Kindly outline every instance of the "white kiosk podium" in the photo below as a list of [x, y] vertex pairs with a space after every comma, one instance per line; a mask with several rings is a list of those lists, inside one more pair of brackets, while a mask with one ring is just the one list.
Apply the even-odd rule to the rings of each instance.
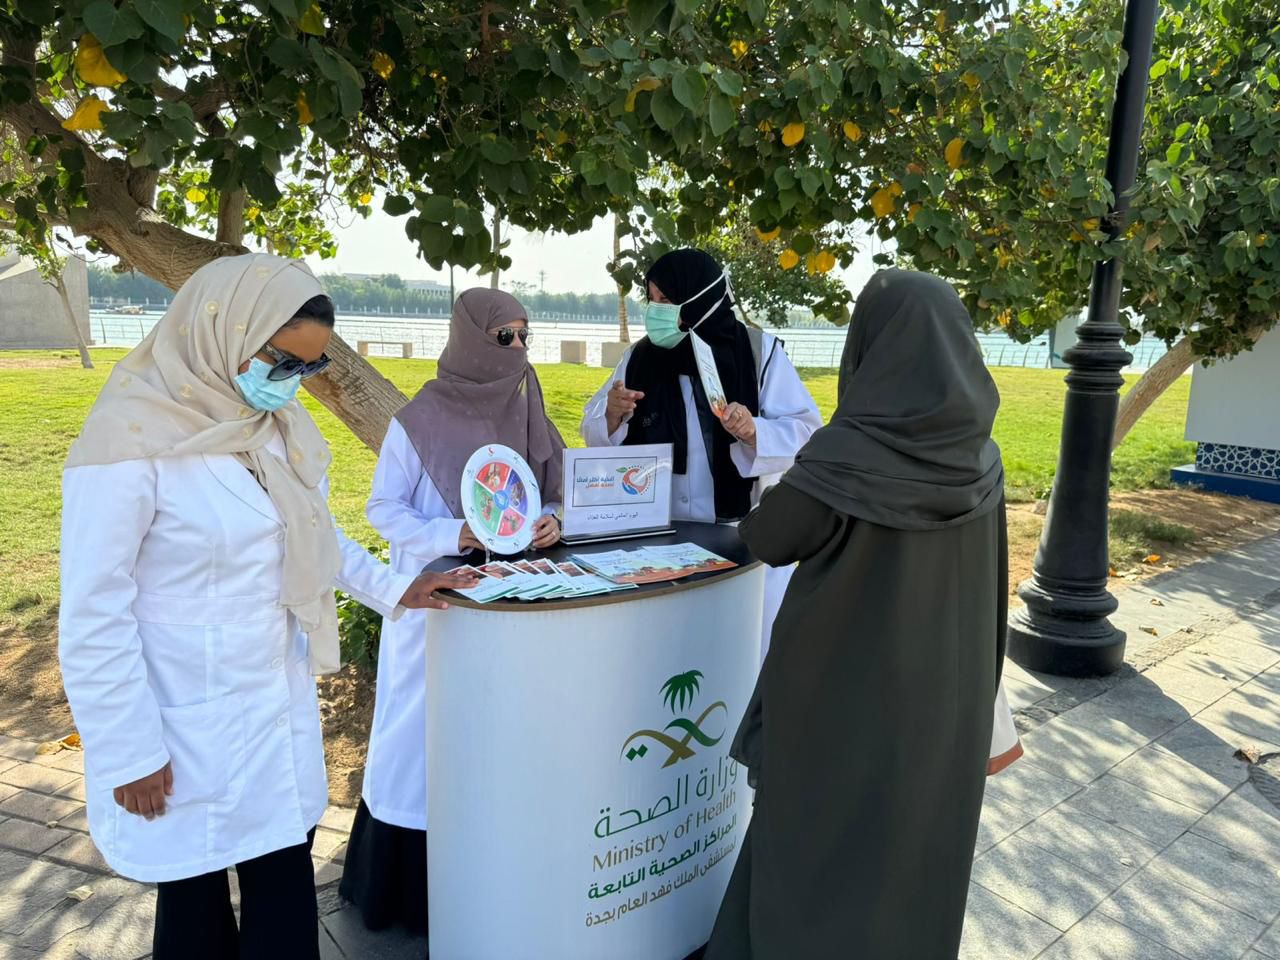
[[742, 545], [734, 527], [680, 523], [676, 533], [655, 543], [695, 542], [741, 565], [728, 571], [576, 601], [474, 603], [452, 596], [450, 610], [430, 613], [427, 633], [429, 918], [432, 960], [680, 960], [707, 942], [746, 829], [752, 803], [745, 772], [727, 754], [758, 672], [764, 573]]

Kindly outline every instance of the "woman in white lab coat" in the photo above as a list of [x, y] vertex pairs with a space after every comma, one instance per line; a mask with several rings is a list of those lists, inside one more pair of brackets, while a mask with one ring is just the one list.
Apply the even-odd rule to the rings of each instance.
[[[483, 445], [498, 443], [516, 450], [530, 465], [540, 489], [544, 512], [534, 527], [534, 548], [546, 548], [558, 542], [564, 441], [545, 413], [540, 383], [527, 355], [528, 313], [513, 296], [497, 290], [478, 288], [463, 292], [454, 305], [448, 342], [439, 362], [438, 373], [393, 420], [382, 447], [367, 508], [368, 520], [389, 541], [393, 568], [408, 574], [443, 556], [463, 556], [481, 545], [463, 518], [460, 483], [467, 460]], [[359, 907], [365, 925], [374, 930], [399, 925], [419, 934], [427, 931], [427, 811], [425, 614], [383, 622], [379, 652], [377, 694], [362, 793], [347, 851], [340, 893]]]
[[[758, 501], [762, 492], [793, 464], [795, 454], [822, 422], [818, 409], [777, 339], [765, 332], [754, 348], [748, 328], [735, 317], [729, 279], [718, 263], [704, 251], [688, 249], [671, 252], [656, 260], [647, 274], [646, 337], [628, 350], [610, 379], [587, 404], [580, 431], [587, 446], [673, 443], [673, 519], [708, 522], [741, 520]], [[691, 338], [697, 337], [710, 346], [728, 406], [720, 415], [714, 413], [696, 366]], [[767, 569], [761, 658], [792, 569]]]
[[[63, 480], [60, 653], [65, 688], [85, 747], [87, 812], [92, 837], [110, 867], [129, 878], [158, 883], [154, 959], [318, 958], [317, 911], [309, 843], [328, 798], [314, 675], [338, 669], [335, 585], [392, 618], [408, 607], [437, 606], [430, 593], [470, 581], [394, 572], [337, 531], [326, 503], [327, 444], [294, 396], [302, 378], [322, 370], [333, 323], [332, 306], [305, 265], [263, 254], [217, 260], [193, 274], [149, 336], [114, 368], [71, 451]], [[242, 899], [239, 928], [232, 911], [227, 871], [236, 866]]]

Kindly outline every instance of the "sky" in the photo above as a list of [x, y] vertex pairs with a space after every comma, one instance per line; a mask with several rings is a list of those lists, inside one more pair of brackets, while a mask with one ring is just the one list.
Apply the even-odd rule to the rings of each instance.
[[[503, 286], [521, 281], [551, 293], [592, 293], [613, 292], [615, 288], [604, 268], [611, 255], [611, 219], [599, 219], [588, 232], [571, 235], [554, 233], [534, 234], [513, 227], [508, 252], [513, 261], [512, 269], [503, 274]], [[317, 272], [381, 274], [393, 272], [407, 279], [428, 279], [448, 284], [448, 270], [436, 271], [417, 256], [416, 245], [405, 237], [403, 230], [404, 218], [394, 218], [382, 213], [375, 202], [373, 214], [367, 220], [352, 216], [332, 225], [338, 244], [338, 256], [324, 261], [315, 256], [308, 261]], [[871, 240], [849, 269], [838, 273], [853, 291], [859, 290], [876, 268], [872, 261]], [[469, 284], [489, 281], [457, 269], [454, 283], [460, 289]]]

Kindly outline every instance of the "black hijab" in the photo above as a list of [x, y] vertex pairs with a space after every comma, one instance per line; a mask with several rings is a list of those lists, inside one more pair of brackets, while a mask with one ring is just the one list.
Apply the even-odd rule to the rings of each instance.
[[887, 269], [874, 275], [858, 298], [848, 334], [840, 372], [838, 406], [829, 424], [814, 434], [782, 480], [847, 515], [899, 530], [928, 530], [960, 525], [996, 509], [1004, 492], [1000, 451], [990, 435], [1000, 398], [981, 355], [970, 318], [954, 289], [946, 281], [921, 273]]
[[[707, 450], [713, 480], [716, 515], [719, 520], [739, 520], [750, 511], [754, 479], [742, 477], [730, 456], [733, 439], [711, 410], [696, 367], [692, 346], [687, 337], [673, 349], [660, 348], [645, 337], [633, 349], [627, 365], [626, 388], [645, 392], [645, 397], [637, 403], [624, 444], [673, 443], [674, 472], [684, 474], [687, 469], [687, 419], [679, 376], [689, 376], [702, 438]], [[760, 412], [754, 358], [746, 328], [735, 316], [729, 291], [720, 265], [707, 252], [683, 248], [660, 257], [646, 275], [646, 294], [650, 281], [673, 303], [681, 304], [681, 326], [690, 329], [717, 300], [721, 301], [712, 314], [691, 333], [711, 346], [726, 399], [743, 405], [755, 416]]]

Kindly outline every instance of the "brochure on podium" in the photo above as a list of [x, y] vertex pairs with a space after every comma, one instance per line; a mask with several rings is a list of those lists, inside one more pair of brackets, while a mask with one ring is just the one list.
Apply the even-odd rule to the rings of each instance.
[[693, 543], [661, 546], [648, 546], [627, 550], [623, 549], [599, 553], [574, 555], [573, 560], [585, 568], [616, 584], [648, 584], [680, 579], [693, 575], [730, 569], [738, 565]]
[[672, 463], [672, 444], [566, 449], [564, 457], [563, 541], [570, 545], [671, 533]]

